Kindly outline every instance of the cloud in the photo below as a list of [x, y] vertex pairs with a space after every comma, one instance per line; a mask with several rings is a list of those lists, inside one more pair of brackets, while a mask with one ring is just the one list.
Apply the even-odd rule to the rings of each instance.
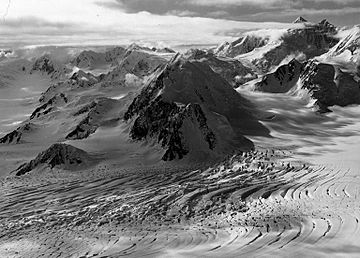
[[[153, 14], [145, 11], [129, 13], [122, 9], [118, 1], [112, 0], [103, 0], [99, 6], [99, 0], [17, 0], [12, 2], [5, 23], [0, 23], [0, 29], [2, 36], [0, 40], [0, 46], [27, 45], [44, 45], [48, 44], [61, 45], [91, 44], [100, 45], [110, 45], [129, 44], [133, 42], [153, 42], [160, 41], [169, 46], [180, 44], [217, 44], [223, 41], [233, 39], [232, 37], [220, 32], [231, 30], [242, 31], [267, 27], [281, 28], [289, 26], [289, 24], [275, 23], [242, 22], [211, 18], [189, 17], [196, 14], [192, 11], [174, 11], [164, 15]], [[115, 5], [119, 8], [109, 8]]]
[[249, 5], [261, 7], [278, 6], [288, 7], [289, 6], [301, 6], [306, 4], [311, 5], [322, 3], [332, 3], [340, 5], [346, 5], [350, 3], [357, 3], [359, 0], [309, 0], [305, 1], [301, 0], [184, 0], [187, 2], [195, 5], [210, 6], [240, 6]]
[[[219, 18], [223, 19], [241, 21], [269, 21], [288, 22], [294, 20], [298, 12], [305, 16], [312, 15], [317, 10], [329, 10], [325, 13], [317, 13], [322, 16], [318, 19], [325, 18], [324, 15], [341, 15], [342, 11], [353, 14], [356, 11], [348, 11], [352, 9], [360, 8], [360, 4], [359, 0], [175, 0], [171, 1], [161, 0], [117, 0], [112, 4], [108, 4], [109, 8], [116, 8], [128, 13], [137, 13], [142, 11], [146, 11], [153, 14], [170, 15], [184, 17], [188, 16], [193, 17]], [[342, 25], [350, 24], [360, 20], [353, 15], [353, 17], [344, 17], [341, 19], [334, 19]], [[309, 13], [305, 12], [309, 9]], [[337, 10], [340, 13], [336, 14]], [[104, 3], [102, 6], [106, 6]]]
[[281, 16], [282, 17], [306, 16], [311, 16], [318, 15], [322, 20], [322, 17], [333, 16], [342, 16], [348, 14], [355, 14], [360, 13], [360, 7], [343, 7], [345, 8], [337, 9], [315, 9], [311, 8], [293, 9], [282, 10], [274, 12], [262, 12], [251, 15], [250, 16], [255, 18], [260, 17], [267, 19], [271, 19], [272, 18]]
[[[270, 28], [287, 28], [292, 25], [287, 22], [293, 21], [293, 16], [303, 15], [307, 18], [310, 14], [320, 19], [325, 15], [338, 15], [339, 19], [348, 19], [352, 17], [359, 20], [360, 3], [352, 0], [308, 0], [304, 1], [296, 0], [179, 0], [173, 1], [157, 0], [35, 0], [12, 0], [4, 22], [0, 22], [0, 47], [19, 45], [44, 45], [48, 44], [63, 45], [89, 44], [94, 45], [110, 45], [129, 44], [133, 42], [162, 42], [166, 46], [200, 44], [215, 44], [231, 40], [245, 31]], [[317, 2], [313, 6], [309, 3]], [[5, 9], [0, 12], [5, 13]]]
[[198, 13], [193, 11], [185, 10], [171, 10], [166, 13], [166, 15], [170, 15], [182, 17], [187, 17], [198, 16]]
[[231, 15], [226, 11], [221, 10], [219, 11], [208, 12], [207, 15], [209, 17], [213, 17], [217, 18], [224, 17], [228, 17]]
[[33, 31], [33, 33], [37, 33], [40, 29], [41, 30], [45, 28], [48, 29], [61, 30], [65, 28], [71, 27], [75, 27], [75, 24], [63, 22], [54, 22], [46, 21], [46, 20], [35, 17], [28, 16], [26, 17], [6, 19], [0, 24], [0, 25], [2, 29], [6, 29], [7, 28], [12, 30], [15, 29], [20, 29], [25, 30], [28, 28], [32, 29], [37, 26], [38, 30], [37, 31]]
[[240, 6], [249, 5], [263, 7], [267, 7], [284, 5], [288, 6], [296, 4], [295, 3], [295, 1], [282, 0], [187, 0], [187, 2], [195, 5], [208, 6], [215, 6], [219, 7], [230, 6]]

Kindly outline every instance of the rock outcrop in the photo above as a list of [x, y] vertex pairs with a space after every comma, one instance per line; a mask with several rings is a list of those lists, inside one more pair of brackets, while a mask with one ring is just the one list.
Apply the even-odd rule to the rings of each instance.
[[299, 79], [303, 66], [300, 62], [294, 59], [287, 64], [283, 65], [276, 69], [275, 73], [270, 73], [263, 76], [261, 81], [255, 84], [255, 90], [272, 93], [286, 93], [295, 86]]
[[114, 111], [118, 101], [107, 98], [99, 98], [84, 106], [77, 110], [73, 115], [73, 117], [79, 117], [77, 116], [83, 117], [80, 122], [75, 125], [65, 137], [66, 139], [71, 140], [78, 140], [86, 138], [90, 135], [94, 133], [102, 124], [108, 121], [121, 119], [116, 114], [116, 110]]
[[338, 66], [333, 64], [319, 63], [315, 61], [309, 61], [306, 65], [301, 75], [302, 88], [306, 90], [315, 101], [315, 106], [319, 112], [329, 112], [329, 107], [336, 105], [345, 106], [352, 104], [360, 104], [360, 82], [357, 75], [343, 70]]
[[44, 55], [36, 60], [35, 61], [31, 69], [30, 73], [32, 73], [36, 71], [41, 73], [46, 74], [52, 78], [50, 79], [62, 79], [70, 70], [65, 67], [66, 66], [54, 60], [48, 55]]
[[57, 94], [51, 98], [45, 103], [38, 107], [34, 110], [30, 117], [30, 120], [37, 118], [38, 118], [51, 112], [55, 110], [57, 106], [60, 106], [65, 104], [68, 103], [68, 99], [65, 95], [64, 93], [60, 93], [58, 94]]
[[70, 77], [70, 79], [72, 84], [77, 84], [79, 88], [80, 87], [86, 88], [91, 86], [99, 82], [99, 78], [88, 72], [85, 72], [81, 70], [80, 70], [76, 72]]
[[42, 152], [34, 159], [29, 162], [22, 165], [15, 171], [15, 176], [20, 176], [30, 172], [35, 169], [41, 166], [45, 165], [51, 168], [57, 167], [61, 169], [71, 170], [88, 167], [90, 165], [94, 163], [94, 158], [86, 152], [82, 150], [67, 144], [60, 143], [56, 143], [46, 150]]
[[11, 132], [0, 138], [0, 144], [18, 144], [24, 142], [23, 137], [24, 139], [24, 134], [28, 133], [34, 130], [37, 127], [33, 124], [31, 123], [27, 123], [19, 127]]
[[292, 23], [304, 23], [308, 22], [306, 19], [300, 16]]

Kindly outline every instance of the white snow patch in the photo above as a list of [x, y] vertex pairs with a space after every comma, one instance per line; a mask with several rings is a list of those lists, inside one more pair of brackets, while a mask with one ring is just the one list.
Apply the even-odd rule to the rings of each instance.
[[127, 94], [121, 94], [119, 95], [114, 97], [110, 97], [112, 98], [110, 99], [119, 100], [125, 97]]
[[127, 73], [125, 76], [125, 83], [128, 84], [132, 85], [139, 86], [143, 83], [143, 80], [135, 75], [130, 73]]

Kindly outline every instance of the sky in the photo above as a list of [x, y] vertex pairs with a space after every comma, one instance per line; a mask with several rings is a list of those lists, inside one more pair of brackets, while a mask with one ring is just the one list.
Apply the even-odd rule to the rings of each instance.
[[317, 22], [325, 18], [334, 24], [340, 26], [348, 26], [360, 23], [360, 0], [0, 0], [0, 48], [42, 45], [122, 45], [134, 42], [156, 46], [165, 46], [207, 44], [216, 44], [234, 39], [240, 36], [243, 31], [272, 28], [287, 28], [292, 26], [291, 22], [299, 16], [303, 16], [310, 21]]

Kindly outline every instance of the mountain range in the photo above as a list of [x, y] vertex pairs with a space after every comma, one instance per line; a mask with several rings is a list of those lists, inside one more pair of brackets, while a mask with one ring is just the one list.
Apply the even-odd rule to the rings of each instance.
[[[114, 47], [98, 52], [88, 48], [70, 58], [65, 62], [48, 53], [32, 60], [11, 55], [11, 50], [1, 50], [0, 87], [5, 88], [20, 76], [28, 78], [40, 77], [49, 82], [48, 87], [34, 104], [31, 114], [14, 129], [1, 135], [0, 144], [10, 146], [41, 146], [42, 150], [31, 159], [15, 168], [16, 175], [21, 175], [45, 166], [49, 168], [76, 169], [83, 164], [94, 166], [91, 159], [101, 162], [111, 149], [121, 149], [124, 157], [135, 157], [144, 151], [156, 162], [200, 162], [208, 160], [216, 160], [240, 150], [246, 151], [254, 148], [251, 137], [262, 136], [271, 137], [270, 132], [261, 121], [271, 119], [274, 115], [256, 105], [236, 89], [245, 89], [273, 94], [290, 94], [305, 97], [315, 112], [322, 113], [330, 112], [333, 105], [344, 106], [360, 103], [359, 59], [360, 27], [340, 29], [325, 20], [313, 24], [300, 16], [291, 29], [277, 29], [247, 32], [235, 41], [222, 43], [217, 48], [201, 49], [191, 49], [181, 54], [169, 48], [160, 49], [144, 47], [134, 44], [127, 47]], [[97, 154], [90, 146], [98, 143]], [[102, 144], [102, 137], [110, 141]], [[106, 146], [112, 141], [115, 147]]]

